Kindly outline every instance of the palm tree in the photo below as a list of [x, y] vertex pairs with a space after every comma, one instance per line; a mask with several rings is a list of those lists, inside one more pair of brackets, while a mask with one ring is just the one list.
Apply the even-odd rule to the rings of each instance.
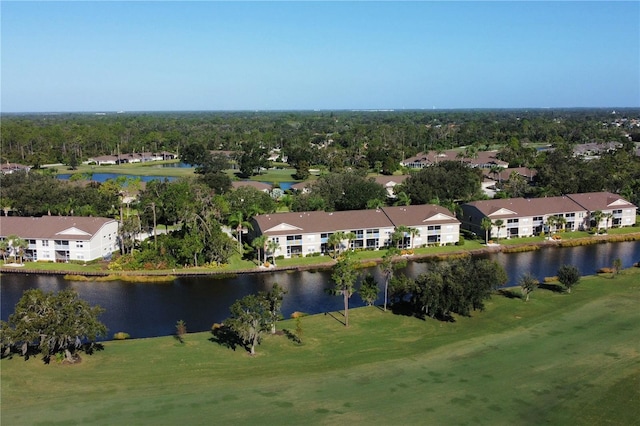
[[6, 262], [7, 256], [7, 255], [9, 252], [9, 244], [8, 240], [4, 239], [2, 240], [0, 240], [0, 252], [4, 261]]
[[600, 224], [604, 216], [604, 214], [601, 210], [597, 210], [592, 213], [592, 217], [595, 222], [596, 234], [600, 233], [599, 232]]
[[547, 218], [546, 222], [549, 232], [549, 238], [550, 238], [552, 233], [555, 232], [555, 228], [557, 223], [557, 216], [552, 215], [548, 217]]
[[492, 229], [493, 225], [492, 220], [487, 217], [483, 217], [482, 221], [481, 222], [481, 226], [485, 231], [485, 244], [488, 244], [489, 231]]
[[521, 290], [522, 294], [526, 296], [525, 301], [529, 301], [530, 294], [532, 293], [539, 284], [538, 280], [529, 273], [525, 273], [520, 279], [518, 283], [519, 283]]
[[494, 223], [498, 230], [496, 240], [499, 241], [500, 236], [500, 232], [501, 228], [505, 227], [504, 222], [502, 219], [497, 219]]
[[396, 202], [393, 204], [396, 206], [407, 206], [411, 204], [411, 200], [409, 196], [406, 192], [402, 191], [397, 194]]
[[609, 227], [609, 220], [613, 218], [613, 214], [611, 213], [605, 213], [607, 214], [603, 214], [605, 221], [605, 232]]
[[254, 238], [252, 242], [251, 243], [252, 247], [256, 248], [257, 250], [257, 255], [259, 264], [260, 262], [260, 252], [262, 249], [263, 258], [262, 263], [264, 264], [266, 261], [266, 247], [268, 240], [268, 236], [263, 234], [258, 237]]
[[353, 232], [347, 232], [349, 233], [345, 233], [344, 239], [348, 240], [347, 241], [347, 245], [346, 243], [347, 248], [350, 248], [351, 246], [350, 242], [356, 238], [356, 234]]
[[410, 232], [410, 228], [409, 227], [404, 225], [399, 225], [401, 226], [397, 226], [392, 234], [392, 242], [395, 244], [398, 249], [402, 246], [404, 246], [404, 241], [406, 234]]
[[562, 216], [558, 216], [556, 219], [556, 225], [560, 230], [564, 230], [567, 222], [566, 218]]
[[280, 246], [279, 242], [273, 239], [269, 239], [266, 246], [268, 252], [271, 253], [272, 257], [273, 265], [276, 266], [276, 258], [275, 254], [276, 252], [280, 247]]
[[15, 235], [7, 236], [8, 244], [11, 248], [11, 250], [14, 254], [16, 261], [19, 259], [19, 264], [23, 264], [23, 258], [25, 251], [29, 246], [28, 241], [19, 237]]
[[410, 248], [414, 249], [414, 241], [415, 237], [420, 236], [420, 233], [419, 229], [410, 227], [408, 232], [410, 235], [411, 239], [410, 244]]
[[235, 229], [239, 244], [242, 248], [242, 233], [245, 228], [249, 229], [253, 229], [251, 223], [246, 220], [242, 211], [239, 210], [234, 212], [229, 216], [228, 221], [228, 225], [233, 229]]
[[366, 204], [367, 209], [379, 209], [382, 207], [384, 207], [384, 203], [382, 200], [375, 198], [376, 199], [371, 199], [367, 201], [367, 206]]
[[340, 246], [342, 245], [342, 241], [346, 238], [346, 234], [342, 231], [337, 231], [329, 236], [327, 240], [328, 245], [333, 247], [333, 257], [336, 259], [340, 251]]
[[503, 170], [503, 168], [499, 166], [495, 165], [492, 165], [490, 169], [490, 173], [494, 175], [495, 177], [497, 174], [498, 178], [498, 182], [500, 185], [501, 181], [501, 173]]

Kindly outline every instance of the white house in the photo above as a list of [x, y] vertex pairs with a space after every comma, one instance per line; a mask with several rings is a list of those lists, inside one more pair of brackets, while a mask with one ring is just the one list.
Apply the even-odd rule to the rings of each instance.
[[332, 249], [328, 244], [329, 237], [336, 232], [352, 233], [356, 236], [349, 241], [350, 248], [375, 250], [389, 246], [394, 232], [399, 226], [405, 226], [418, 231], [413, 233], [406, 233], [401, 245], [405, 247], [420, 247], [430, 245], [442, 245], [459, 242], [459, 224], [454, 215], [443, 207], [432, 205], [416, 205], [403, 207], [385, 207], [377, 209], [330, 212], [316, 211], [267, 214], [255, 216], [253, 220], [253, 236], [267, 235], [271, 241], [275, 241], [278, 246], [273, 255], [288, 258], [295, 256], [304, 256], [316, 253], [327, 253]]
[[[481, 225], [483, 218], [488, 218], [495, 224], [489, 232], [489, 236], [498, 238], [523, 237], [537, 235], [543, 232], [555, 231], [559, 227], [568, 231], [586, 230], [596, 226], [600, 228], [628, 226], [635, 224], [636, 214], [636, 206], [615, 194], [607, 192], [598, 192], [594, 193], [570, 194], [565, 196], [549, 197], [529, 199], [521, 198], [497, 199], [478, 201], [467, 203], [461, 206], [463, 213], [462, 221], [464, 227], [483, 236], [485, 232]], [[547, 229], [550, 217], [563, 219], [564, 225], [552, 225], [551, 229]], [[598, 211], [611, 216], [603, 216], [600, 224], [595, 224], [594, 214]], [[495, 225], [496, 220], [502, 220], [503, 224], [499, 230]], [[607, 226], [606, 220], [610, 221]]]
[[15, 235], [27, 241], [29, 246], [25, 252], [25, 258], [34, 261], [57, 261], [65, 262], [71, 260], [87, 261], [109, 257], [112, 253], [118, 249], [118, 223], [115, 219], [96, 217], [57, 216], [29, 217], [20, 217], [6, 216], [0, 218], [0, 239], [5, 239], [9, 236]]

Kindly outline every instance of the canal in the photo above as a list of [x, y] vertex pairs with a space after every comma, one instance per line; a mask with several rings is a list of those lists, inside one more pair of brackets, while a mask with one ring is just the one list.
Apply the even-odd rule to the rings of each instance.
[[[0, 277], [0, 318], [6, 320], [25, 289], [38, 288], [44, 291], [57, 291], [69, 288], [76, 290], [83, 299], [107, 309], [100, 319], [109, 327], [109, 336], [116, 332], [125, 331], [135, 338], [149, 337], [174, 334], [176, 321], [185, 320], [189, 331], [208, 331], [214, 322], [222, 322], [229, 314], [229, 306], [236, 300], [248, 294], [270, 289], [272, 284], [277, 282], [287, 290], [282, 310], [287, 319], [295, 310], [312, 314], [342, 310], [342, 298], [330, 295], [325, 291], [330, 285], [330, 271], [292, 271], [271, 273], [247, 274], [222, 278], [209, 276], [197, 277], [181, 277], [169, 283], [130, 283], [121, 281], [101, 282], [82, 282], [68, 281], [59, 276], [4, 274]], [[560, 265], [569, 264], [577, 266], [583, 276], [593, 274], [600, 268], [611, 266], [614, 259], [620, 258], [625, 269], [640, 260], [640, 242], [623, 242], [564, 248], [547, 248], [536, 251], [509, 254], [495, 253], [484, 256], [497, 261], [505, 267], [509, 278], [508, 285], [515, 285], [523, 274], [529, 272], [539, 279], [555, 275]], [[402, 272], [413, 277], [425, 272], [429, 266], [429, 262], [410, 262]], [[363, 303], [356, 293], [350, 300], [350, 307], [362, 307]], [[369, 268], [363, 272], [371, 272], [382, 286], [382, 276], [377, 268]]]

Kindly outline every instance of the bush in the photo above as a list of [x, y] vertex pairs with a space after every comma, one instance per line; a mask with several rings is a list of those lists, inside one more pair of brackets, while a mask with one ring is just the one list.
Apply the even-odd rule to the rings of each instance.
[[456, 246], [463, 246], [465, 243], [465, 238], [462, 236], [460, 236], [458, 242], [457, 241]]
[[113, 335], [113, 339], [116, 340], [125, 340], [130, 338], [130, 336], [128, 333], [124, 332], [118, 332]]

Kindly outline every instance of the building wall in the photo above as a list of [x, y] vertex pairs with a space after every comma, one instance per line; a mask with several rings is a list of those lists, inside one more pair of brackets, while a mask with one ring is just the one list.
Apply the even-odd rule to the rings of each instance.
[[113, 221], [105, 224], [100, 229], [90, 240], [82, 240], [66, 236], [50, 239], [27, 239], [29, 246], [25, 253], [33, 260], [42, 261], [62, 261], [73, 260], [88, 261], [102, 258], [107, 256], [118, 250], [118, 221]]

